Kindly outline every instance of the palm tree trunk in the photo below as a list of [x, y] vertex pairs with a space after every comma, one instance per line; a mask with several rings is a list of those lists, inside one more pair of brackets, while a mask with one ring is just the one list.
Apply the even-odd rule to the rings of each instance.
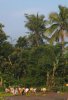
[[61, 47], [62, 51], [62, 55], [63, 55], [64, 47], [64, 30], [62, 28], [61, 33], [61, 43], [62, 49]]
[[39, 46], [38, 38], [38, 34], [37, 33], [35, 34], [36, 46]]

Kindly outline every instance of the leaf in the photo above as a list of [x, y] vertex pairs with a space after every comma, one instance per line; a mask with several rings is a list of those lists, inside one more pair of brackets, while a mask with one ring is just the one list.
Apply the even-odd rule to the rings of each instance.
[[43, 34], [46, 36], [47, 36], [53, 33], [53, 32], [58, 26], [58, 24], [54, 24], [52, 25], [46, 29], [45, 33]]

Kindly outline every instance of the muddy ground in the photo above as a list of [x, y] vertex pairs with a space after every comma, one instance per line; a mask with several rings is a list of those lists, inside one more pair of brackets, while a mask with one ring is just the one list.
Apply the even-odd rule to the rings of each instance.
[[22, 95], [24, 96], [16, 96], [10, 97], [6, 97], [6, 100], [68, 100], [68, 93], [62, 94], [52, 93], [48, 93], [50, 94], [46, 94], [42, 96], [28, 96]]

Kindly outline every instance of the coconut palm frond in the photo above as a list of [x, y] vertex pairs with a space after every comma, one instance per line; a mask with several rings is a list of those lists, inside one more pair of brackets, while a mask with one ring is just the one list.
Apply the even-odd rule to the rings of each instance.
[[51, 25], [49, 28], [48, 27], [44, 33], [44, 36], [47, 36], [52, 34], [55, 29], [57, 29], [58, 25], [59, 24], [55, 24]]
[[54, 41], [58, 42], [59, 41], [59, 37], [60, 33], [59, 35], [60, 31], [58, 30], [56, 30], [54, 34], [53, 34], [49, 40], [50, 43], [53, 43]]
[[59, 14], [55, 13], [51, 13], [49, 16], [50, 21], [53, 22], [58, 22], [59, 24], [60, 17], [59, 19]]

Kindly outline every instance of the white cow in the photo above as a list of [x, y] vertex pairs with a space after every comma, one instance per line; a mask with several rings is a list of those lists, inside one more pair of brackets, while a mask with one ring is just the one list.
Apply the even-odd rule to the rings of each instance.
[[46, 88], [41, 88], [41, 92], [45, 93], [46, 92]]
[[24, 91], [25, 94], [27, 95], [29, 92], [29, 88], [25, 88]]
[[5, 92], [8, 93], [10, 92], [10, 89], [9, 88], [5, 88]]
[[18, 93], [18, 88], [15, 88], [14, 90], [14, 94], [17, 95]]
[[15, 95], [15, 91], [13, 87], [10, 87], [10, 94], [11, 92], [14, 96]]
[[34, 93], [36, 93], [37, 88], [30, 88], [30, 91]]

